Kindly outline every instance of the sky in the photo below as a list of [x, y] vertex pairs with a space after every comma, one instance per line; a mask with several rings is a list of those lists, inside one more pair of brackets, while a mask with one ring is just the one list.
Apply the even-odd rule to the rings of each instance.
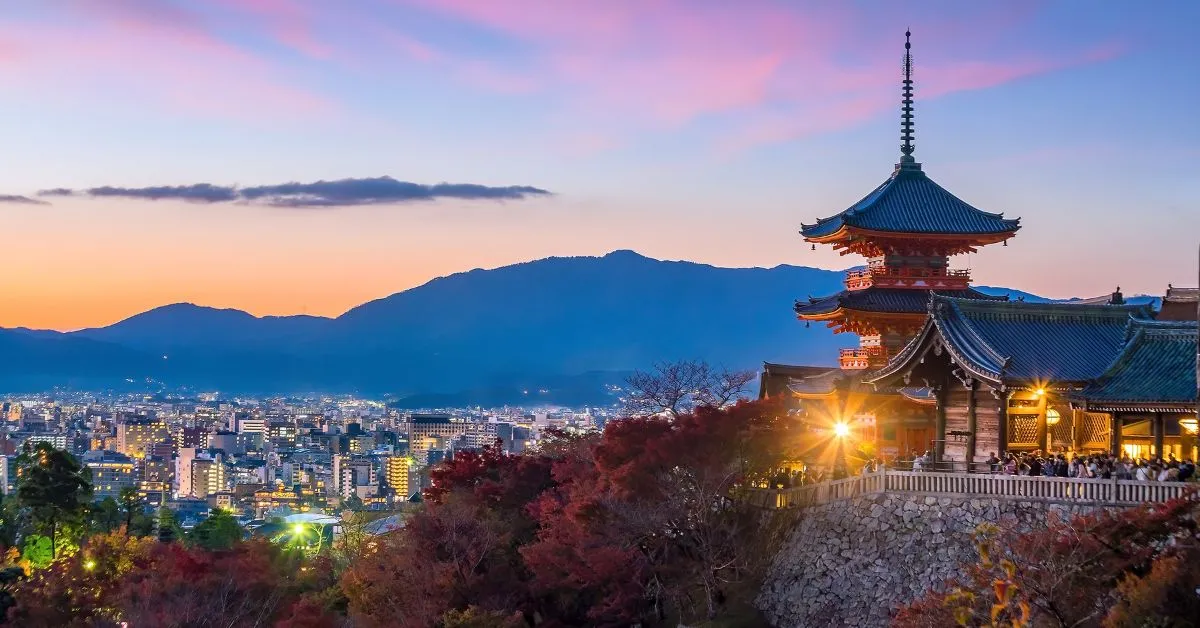
[[885, 179], [899, 157], [900, 72], [905, 28], [913, 31], [917, 158], [934, 180], [980, 209], [1021, 217], [1022, 229], [1010, 243], [955, 260], [981, 284], [1008, 286], [1055, 298], [1111, 292], [1162, 294], [1167, 284], [1196, 285], [1200, 221], [1200, 130], [1194, 110], [1200, 99], [1200, 3], [1188, 1], [818, 2], [750, 0], [4, 0], [0, 16], [0, 325], [67, 330], [108, 324], [156, 306], [182, 301], [268, 314], [338, 315], [351, 307], [454, 272], [557, 255], [599, 255], [617, 249], [726, 266], [806, 265], [842, 270], [861, 261], [802, 243], [799, 226], [845, 209]]

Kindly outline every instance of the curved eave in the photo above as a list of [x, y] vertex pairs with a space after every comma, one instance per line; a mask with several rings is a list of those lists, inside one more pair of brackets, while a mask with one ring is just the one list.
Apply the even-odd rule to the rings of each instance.
[[[937, 340], [946, 352], [950, 354], [952, 364], [959, 367], [972, 376], [998, 386], [1003, 378], [1002, 371], [1007, 360], [1001, 356], [989, 345], [982, 338], [974, 328], [967, 325], [968, 329], [960, 335], [949, 329], [936, 315], [930, 318], [937, 329]], [[952, 340], [951, 336], [960, 338], [964, 344], [975, 344], [977, 349], [1000, 363], [1000, 368], [995, 368], [980, 361], [960, 350]]]
[[845, 317], [847, 310], [841, 307], [839, 307], [831, 311], [822, 313], [814, 313], [808, 314], [796, 311], [797, 318], [810, 321], [818, 321], [839, 320]]
[[875, 386], [885, 385], [901, 375], [914, 369], [936, 345], [949, 354], [951, 363], [973, 377], [995, 386], [1001, 386], [1002, 373], [976, 361], [957, 349], [946, 339], [944, 330], [935, 318], [930, 318], [915, 338], [884, 367], [876, 371], [864, 381]]
[[1012, 238], [1020, 227], [1016, 225], [1012, 229], [1001, 232], [973, 233], [969, 232], [959, 233], [925, 233], [902, 231], [883, 231], [858, 228], [852, 225], [843, 224], [836, 232], [821, 236], [813, 236], [805, 235], [805, 229], [800, 232], [806, 242], [817, 243], [831, 243], [849, 241], [855, 238], [930, 240], [939, 240], [956, 241], [969, 240], [973, 244], [982, 246], [997, 243]]

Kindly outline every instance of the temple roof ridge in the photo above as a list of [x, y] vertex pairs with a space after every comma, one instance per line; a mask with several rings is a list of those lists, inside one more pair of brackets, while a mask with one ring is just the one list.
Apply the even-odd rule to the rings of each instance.
[[988, 299], [964, 299], [956, 295], [931, 292], [930, 299], [931, 313], [938, 303], [952, 304], [957, 308], [976, 316], [980, 315], [1019, 319], [1023, 317], [1042, 317], [1056, 314], [1065, 317], [1119, 319], [1123, 322], [1133, 319], [1152, 321], [1152, 308], [1150, 304], [1119, 304], [1088, 302], [1047, 302], [1035, 303], [1020, 301]]
[[932, 348], [940, 347], [948, 352], [955, 364], [972, 376], [995, 383], [1006, 381], [1068, 383], [1090, 382], [1104, 371], [1127, 344], [1127, 333], [1132, 323], [1139, 329], [1172, 329], [1173, 325], [1156, 326], [1150, 319], [1151, 312], [1148, 305], [1121, 305], [1054, 303], [1029, 303], [1018, 301], [985, 301], [935, 294], [930, 295], [928, 319], [917, 336], [885, 366], [866, 377], [871, 383], [887, 385], [890, 379], [913, 368]]
[[964, 235], [990, 235], [1014, 232], [1020, 228], [1020, 218], [1008, 219], [1003, 214], [980, 210], [959, 198], [935, 182], [924, 171], [897, 168], [885, 181], [860, 200], [838, 214], [817, 220], [815, 224], [802, 224], [801, 234], [806, 238], [820, 238], [833, 235], [845, 227], [874, 231], [900, 233]]
[[1102, 374], [1074, 397], [1093, 409], [1126, 409], [1111, 404], [1181, 404], [1190, 408], [1196, 401], [1196, 377], [1195, 360], [1199, 327], [1196, 321], [1159, 321], [1134, 319], [1130, 321], [1127, 331], [1127, 341]]

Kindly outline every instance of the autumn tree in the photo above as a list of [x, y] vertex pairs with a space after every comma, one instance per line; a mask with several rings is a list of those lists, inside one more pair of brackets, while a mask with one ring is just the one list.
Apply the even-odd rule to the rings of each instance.
[[604, 626], [665, 625], [720, 616], [737, 600], [750, 599], [773, 547], [786, 527], [741, 499], [750, 478], [778, 465], [788, 434], [776, 408], [769, 404], [744, 402], [722, 408], [706, 405], [679, 414], [635, 417], [609, 422], [603, 435], [557, 436], [529, 455], [506, 455], [499, 446], [459, 454], [431, 471], [432, 487], [426, 491], [425, 510], [409, 517], [404, 528], [366, 544], [363, 555], [342, 576], [350, 616], [357, 626], [471, 626], [508, 626], [523, 619], [527, 624]]
[[591, 449], [590, 456], [570, 457], [557, 461], [554, 472], [561, 485], [543, 495], [533, 507], [541, 526], [537, 541], [522, 550], [540, 592], [553, 598], [565, 621], [614, 626], [640, 622], [705, 620], [718, 616], [733, 596], [750, 595], [786, 526], [738, 498], [748, 478], [778, 464], [784, 436], [777, 412], [767, 403], [743, 403], [724, 409], [706, 406], [670, 419], [658, 416], [623, 419], [607, 426], [603, 439]]
[[205, 626], [218, 625], [236, 628], [270, 625], [275, 619], [284, 615], [303, 591], [300, 580], [307, 572], [301, 570], [302, 556], [299, 552], [288, 552], [262, 538], [239, 543], [230, 550], [208, 551], [201, 548], [189, 548], [177, 543], [153, 543], [149, 557], [142, 567], [125, 575], [115, 596], [121, 619], [132, 626]]
[[403, 530], [386, 536], [351, 566], [342, 579], [352, 619], [365, 626], [412, 625], [435, 625], [446, 611], [476, 606], [481, 611], [524, 611], [532, 607], [525, 584], [529, 577], [517, 549], [533, 539], [537, 526], [526, 511], [527, 504], [552, 484], [550, 459], [536, 455], [522, 456], [506, 455], [497, 443], [478, 452], [461, 452], [431, 472], [433, 486], [426, 493], [426, 509], [409, 517]]
[[1022, 534], [1009, 530], [987, 531], [980, 547], [980, 560], [966, 571], [964, 577], [900, 610], [894, 625], [904, 628], [953, 625], [992, 626], [998, 611], [1009, 625], [1098, 626], [1176, 626], [1181, 618], [1200, 616], [1200, 603], [1194, 594], [1200, 578], [1197, 519], [1200, 515], [1200, 501], [1179, 499], [1161, 504], [1149, 504], [1116, 512], [1102, 511], [1051, 523], [1047, 527]]
[[744, 397], [754, 376], [753, 371], [739, 371], [712, 367], [706, 361], [657, 362], [649, 371], [636, 371], [626, 379], [626, 393], [622, 400], [622, 414], [629, 416], [645, 416], [662, 414], [675, 417], [701, 407], [722, 408]]
[[14, 603], [7, 613], [8, 623], [19, 626], [79, 626], [114, 625], [121, 612], [120, 592], [124, 578], [132, 572], [144, 568], [154, 544], [149, 540], [133, 538], [117, 532], [94, 535], [77, 553], [56, 561], [45, 568], [33, 571], [28, 578], [17, 583], [11, 590]]

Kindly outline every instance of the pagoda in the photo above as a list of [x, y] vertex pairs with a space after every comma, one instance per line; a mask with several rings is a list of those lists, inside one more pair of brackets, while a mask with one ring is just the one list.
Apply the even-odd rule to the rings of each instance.
[[889, 178], [861, 200], [844, 211], [801, 228], [806, 243], [831, 245], [843, 255], [856, 254], [866, 258], [866, 266], [848, 271], [844, 290], [834, 295], [797, 302], [794, 311], [801, 320], [825, 322], [835, 333], [850, 332], [860, 336], [860, 347], [841, 351], [839, 363], [843, 372], [883, 367], [923, 326], [931, 293], [965, 299], [999, 299], [971, 289], [969, 270], [949, 268], [950, 256], [974, 252], [981, 246], [1007, 241], [1020, 227], [1018, 220], [979, 210], [955, 196], [928, 177], [914, 157], [914, 131], [911, 32], [906, 32], [905, 54], [903, 58], [902, 155]]

